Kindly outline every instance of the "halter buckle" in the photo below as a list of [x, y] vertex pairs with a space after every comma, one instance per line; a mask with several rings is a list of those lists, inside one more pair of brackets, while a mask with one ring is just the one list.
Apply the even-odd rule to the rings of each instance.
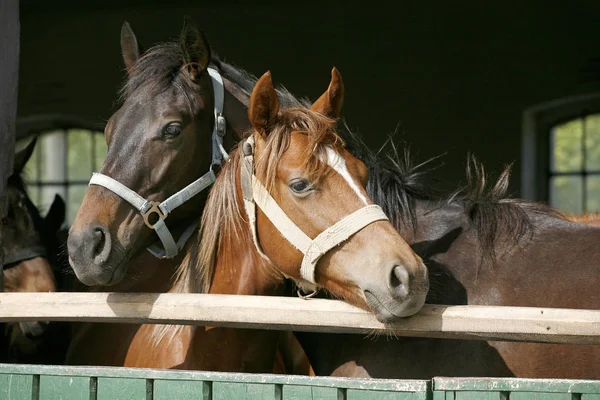
[[[150, 229], [154, 229], [155, 224], [160, 220], [165, 220], [167, 216], [160, 208], [160, 203], [153, 201], [149, 202], [150, 207], [143, 211], [141, 213], [145, 223]], [[159, 219], [154, 223], [150, 223], [149, 218], [153, 213], [157, 214]]]
[[222, 137], [225, 135], [226, 131], [226, 121], [223, 115], [219, 114], [216, 119], [215, 121], [217, 134]]

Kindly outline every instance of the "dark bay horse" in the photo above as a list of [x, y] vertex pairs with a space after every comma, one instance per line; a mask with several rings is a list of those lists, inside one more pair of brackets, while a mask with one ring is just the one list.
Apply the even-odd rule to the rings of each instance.
[[[567, 221], [564, 215], [541, 204], [530, 203], [506, 197], [509, 175], [508, 167], [492, 187], [486, 187], [486, 176], [481, 165], [472, 160], [467, 165], [468, 186], [464, 192], [445, 197], [432, 192], [423, 180], [423, 171], [413, 167], [409, 155], [393, 151], [387, 161], [374, 154], [356, 136], [349, 147], [370, 167], [368, 192], [383, 208], [401, 234], [423, 258], [430, 271], [431, 288], [428, 303], [576, 308], [581, 309], [600, 309], [600, 266], [600, 229]], [[382, 378], [430, 378], [434, 376], [508, 376], [540, 378], [600, 379], [600, 346], [586, 346], [409, 338], [391, 339], [387, 338], [367, 339], [357, 335], [331, 335], [296, 333], [317, 375], [366, 376]]]
[[[203, 213], [200, 234], [188, 248], [172, 292], [204, 292], [226, 294], [280, 294], [285, 287], [285, 276], [304, 284], [315, 284], [355, 305], [373, 311], [381, 320], [392, 321], [419, 311], [428, 289], [425, 267], [382, 214], [368, 218], [334, 242], [327, 244], [328, 239], [338, 235], [351, 220], [379, 208], [373, 205], [365, 191], [366, 167], [343, 148], [341, 139], [335, 130], [344, 92], [340, 74], [334, 69], [328, 90], [310, 108], [281, 108], [268, 72], [257, 82], [249, 103], [249, 117], [254, 129], [231, 153], [230, 161], [224, 165], [211, 191]], [[279, 332], [205, 327], [146, 325], [138, 332], [125, 362], [126, 366], [256, 372], [272, 371]], [[305, 237], [321, 250], [316, 256], [300, 243], [299, 236]], [[306, 272], [307, 259], [312, 267]]]
[[[57, 290], [55, 274], [61, 271], [57, 267], [57, 255], [59, 251], [57, 233], [65, 218], [65, 205], [61, 197], [57, 196], [43, 219], [28, 196], [21, 174], [36, 145], [36, 139], [33, 139], [25, 148], [17, 152], [14, 157], [13, 174], [9, 177], [6, 194], [8, 206], [8, 212], [1, 225], [2, 247], [5, 257], [3, 268], [5, 292], [52, 292]], [[6, 324], [3, 334], [6, 334], [7, 343], [2, 350], [8, 350], [3, 359], [13, 362], [62, 363], [69, 333], [65, 329], [66, 324], [38, 322], [32, 321]]]
[[[135, 35], [126, 22], [121, 30], [121, 49], [129, 79], [122, 91], [122, 105], [110, 119], [104, 131], [109, 149], [101, 171], [124, 184], [137, 193], [149, 199], [164, 199], [200, 179], [211, 167], [212, 132], [217, 121], [214, 111], [214, 83], [207, 72], [212, 57], [208, 43], [193, 23], [186, 21], [179, 42], [163, 44], [142, 52]], [[172, 285], [172, 277], [183, 258], [182, 253], [170, 258], [158, 258], [145, 249], [158, 239], [134, 208], [118, 195], [100, 186], [92, 185], [86, 193], [69, 235], [69, 251], [70, 263], [81, 281], [94, 287], [88, 290], [105, 291], [108, 284], [113, 292], [167, 292]], [[66, 360], [71, 364], [106, 365], [123, 365], [130, 343], [140, 326], [133, 324], [106, 324], [82, 323], [75, 326], [73, 339]], [[189, 221], [199, 221], [206, 195], [205, 191], [172, 212], [165, 222], [171, 230], [182, 232], [189, 228]], [[226, 132], [240, 132], [248, 128], [249, 124], [239, 125], [237, 116], [239, 112], [238, 100], [230, 93], [231, 82], [223, 75], [224, 94], [223, 111]], [[224, 138], [225, 147], [232, 147], [233, 135], [228, 133]]]

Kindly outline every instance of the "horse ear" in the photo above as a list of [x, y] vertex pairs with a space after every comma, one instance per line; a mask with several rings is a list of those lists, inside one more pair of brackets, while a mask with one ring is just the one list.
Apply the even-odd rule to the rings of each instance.
[[250, 121], [259, 134], [266, 136], [268, 135], [268, 127], [276, 118], [280, 106], [278, 97], [273, 85], [270, 71], [268, 71], [257, 81], [250, 98], [248, 115]]
[[184, 25], [181, 34], [180, 41], [180, 45], [185, 57], [185, 62], [187, 64], [187, 70], [192, 81], [198, 81], [199, 77], [208, 67], [211, 60], [211, 52], [209, 44], [204, 32], [200, 31], [195, 23], [192, 19], [186, 16], [184, 19]]
[[13, 174], [20, 174], [33, 153], [37, 141], [37, 137], [34, 137], [32, 141], [24, 148], [16, 153], [14, 157], [13, 168]]
[[340, 116], [343, 103], [344, 90], [344, 86], [341, 75], [338, 70], [334, 67], [331, 73], [332, 76], [331, 81], [327, 90], [322, 96], [313, 103], [311, 110], [318, 112], [331, 118], [336, 119]]
[[122, 54], [126, 69], [129, 75], [132, 77], [133, 67], [139, 58], [140, 58], [141, 50], [136, 37], [128, 22], [126, 20], [123, 25], [121, 30], [120, 41]]
[[53, 202], [49, 210], [44, 218], [46, 225], [50, 231], [50, 232], [55, 233], [60, 229], [65, 220], [66, 214], [66, 207], [63, 199], [57, 194], [56, 194]]

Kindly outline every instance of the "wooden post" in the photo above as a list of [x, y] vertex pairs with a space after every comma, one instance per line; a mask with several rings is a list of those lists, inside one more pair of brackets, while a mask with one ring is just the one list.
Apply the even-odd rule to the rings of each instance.
[[[19, 10], [19, 0], [1, 0], [0, 5], [0, 221], [6, 215], [7, 207], [4, 193], [8, 178], [12, 173], [14, 153], [16, 116], [17, 110], [17, 101], [19, 58], [19, 41], [20, 33]], [[4, 264], [4, 255], [1, 245], [0, 248], [0, 264]], [[3, 290], [3, 274], [0, 274], [0, 290]], [[0, 230], [0, 246], [2, 242], [1, 228]]]

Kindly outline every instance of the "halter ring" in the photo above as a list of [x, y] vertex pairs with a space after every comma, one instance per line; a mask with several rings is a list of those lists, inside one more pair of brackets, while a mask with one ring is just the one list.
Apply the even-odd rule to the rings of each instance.
[[[159, 220], [165, 220], [167, 217], [167, 215], [163, 213], [159, 206], [161, 204], [155, 201], [151, 201], [148, 203], [152, 206], [150, 208], [141, 213], [145, 223], [150, 229], [154, 229], [154, 227]], [[150, 215], [154, 214], [153, 213], [157, 214], [158, 218], [159, 218], [155, 223], [151, 223], [149, 220]]]

